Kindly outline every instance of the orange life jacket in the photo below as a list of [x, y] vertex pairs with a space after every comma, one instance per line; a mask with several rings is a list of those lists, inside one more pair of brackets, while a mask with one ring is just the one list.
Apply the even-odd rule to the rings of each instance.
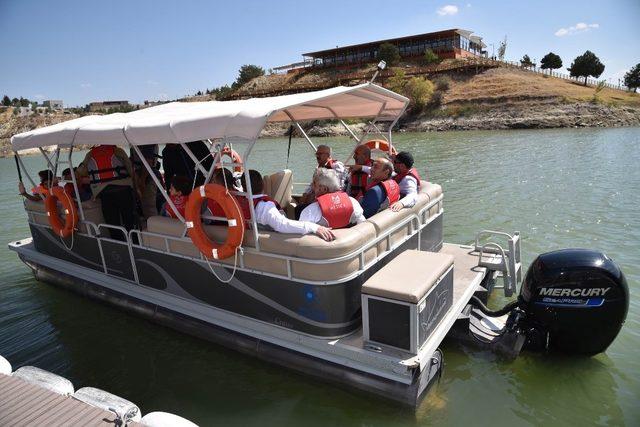
[[373, 188], [377, 185], [381, 186], [385, 192], [387, 201], [389, 206], [394, 203], [400, 199], [400, 195], [399, 186], [397, 182], [392, 179], [388, 179], [388, 180], [371, 184], [367, 189]]
[[[404, 173], [400, 174], [396, 174], [393, 178], [398, 184], [407, 176], [410, 176], [417, 180], [417, 187], [418, 191], [420, 188], [420, 184], [421, 180], [420, 176], [418, 172], [415, 168], [410, 168]], [[402, 197], [406, 194], [401, 194]]]
[[43, 196], [48, 196], [50, 193], [50, 188], [45, 185], [41, 183], [38, 186], [31, 189], [32, 193], [32, 194], [37, 195], [35, 194], [40, 194]]
[[99, 145], [91, 149], [91, 156], [87, 165], [88, 172], [91, 184], [97, 184], [130, 177], [123, 161], [115, 155], [115, 146], [111, 145]]
[[328, 193], [316, 198], [321, 210], [323, 219], [327, 222], [329, 228], [343, 228], [349, 225], [351, 217], [353, 213], [353, 206], [347, 193], [340, 191], [333, 193]]
[[[350, 178], [350, 193], [349, 195], [359, 201], [363, 197], [368, 185], [369, 174], [361, 170], [352, 172]], [[372, 166], [372, 161], [370, 159], [365, 166]]]

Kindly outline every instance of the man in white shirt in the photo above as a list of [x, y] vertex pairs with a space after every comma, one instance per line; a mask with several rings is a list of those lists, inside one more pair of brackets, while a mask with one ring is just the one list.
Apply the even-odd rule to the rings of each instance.
[[335, 171], [323, 168], [318, 168], [314, 174], [312, 184], [313, 191], [316, 196], [316, 201], [308, 205], [302, 212], [300, 217], [300, 221], [307, 221], [333, 228], [342, 228], [365, 221], [363, 214], [363, 210], [359, 203], [353, 197], [349, 197], [345, 192], [341, 191], [338, 177]]
[[399, 184], [401, 199], [391, 205], [390, 208], [392, 211], [397, 212], [404, 208], [410, 208], [414, 206], [416, 202], [421, 179], [417, 171], [413, 166], [414, 160], [411, 154], [403, 151], [398, 153], [394, 158], [393, 162], [394, 166], [395, 174], [392, 178]]
[[[312, 222], [290, 220], [282, 213], [278, 204], [273, 199], [262, 193], [263, 189], [263, 179], [259, 172], [251, 169], [249, 172], [252, 191], [254, 194], [252, 198], [256, 222], [261, 225], [270, 227], [275, 231], [280, 233], [305, 234], [315, 234], [325, 240], [330, 241], [335, 239], [335, 235], [327, 228]], [[245, 218], [251, 218], [249, 205], [245, 197], [237, 197]], [[243, 188], [247, 188], [245, 181], [245, 174], [242, 178]]]

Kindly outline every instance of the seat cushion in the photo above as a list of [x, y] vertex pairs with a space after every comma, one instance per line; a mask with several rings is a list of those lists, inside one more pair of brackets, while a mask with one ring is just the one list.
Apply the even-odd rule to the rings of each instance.
[[291, 201], [292, 186], [293, 184], [292, 171], [288, 169], [269, 175], [263, 176], [263, 182], [264, 186], [263, 191], [277, 202], [284, 209], [288, 206]]
[[448, 254], [408, 250], [400, 254], [377, 272], [362, 285], [362, 293], [411, 303], [418, 303], [431, 289], [449, 268], [453, 266], [454, 258]]

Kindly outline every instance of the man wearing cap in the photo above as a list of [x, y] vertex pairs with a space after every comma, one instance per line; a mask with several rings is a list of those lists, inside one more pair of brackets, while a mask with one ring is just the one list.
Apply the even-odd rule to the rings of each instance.
[[390, 208], [392, 211], [397, 212], [404, 208], [409, 208], [414, 206], [416, 202], [421, 179], [417, 171], [413, 166], [414, 162], [413, 156], [408, 152], [404, 151], [398, 153], [393, 160], [395, 175], [393, 178], [399, 185], [401, 199], [391, 205]]

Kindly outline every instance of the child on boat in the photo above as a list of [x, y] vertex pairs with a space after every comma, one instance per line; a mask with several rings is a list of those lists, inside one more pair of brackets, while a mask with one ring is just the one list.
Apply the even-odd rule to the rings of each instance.
[[[175, 175], [172, 180], [169, 191], [169, 195], [171, 200], [182, 217], [184, 218], [185, 214], [185, 210], [189, 195], [191, 191], [191, 182], [187, 177], [180, 175]], [[177, 218], [177, 216], [175, 212], [168, 202], [165, 202], [162, 209], [161, 215], [166, 217]]]

